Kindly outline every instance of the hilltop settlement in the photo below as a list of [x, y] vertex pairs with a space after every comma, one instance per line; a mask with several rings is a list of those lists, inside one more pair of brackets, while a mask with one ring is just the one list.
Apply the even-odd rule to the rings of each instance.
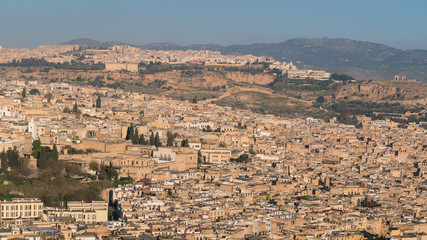
[[[88, 76], [93, 72], [108, 72], [111, 81], [134, 71], [134, 77], [154, 64], [194, 64], [216, 67], [240, 67], [268, 63], [270, 70], [261, 70], [273, 76], [285, 75], [289, 78], [337, 84], [330, 80], [331, 74], [323, 71], [298, 69], [291, 63], [281, 62], [265, 57], [226, 55], [211, 51], [152, 51], [117, 45], [107, 49], [81, 49], [77, 46], [43, 46], [36, 49], [0, 49], [1, 75], [0, 86], [0, 239], [76, 239], [81, 240], [112, 239], [184, 239], [197, 240], [220, 239], [326, 239], [331, 240], [384, 239], [427, 240], [427, 124], [425, 120], [425, 99], [422, 92], [403, 100], [402, 95], [410, 96], [409, 90], [368, 85], [345, 85], [336, 96], [310, 99], [309, 95], [292, 99], [327, 113], [321, 118], [299, 115], [276, 115], [218, 104], [208, 99], [179, 99], [160, 93], [155, 94], [110, 86], [66, 81], [75, 70], [75, 76]], [[371, 98], [376, 94], [390, 102], [400, 100], [407, 108], [383, 118], [359, 112], [338, 116], [330, 115], [326, 102], [341, 98]], [[271, 97], [276, 93], [257, 83], [250, 87]], [[40, 68], [43, 78], [27, 68]], [[403, 84], [416, 83], [405, 78]], [[68, 71], [48, 70], [54, 67]], [[238, 77], [235, 72], [227, 78]], [[101, 63], [104, 69], [96, 69]], [[243, 90], [247, 85], [238, 85]]]

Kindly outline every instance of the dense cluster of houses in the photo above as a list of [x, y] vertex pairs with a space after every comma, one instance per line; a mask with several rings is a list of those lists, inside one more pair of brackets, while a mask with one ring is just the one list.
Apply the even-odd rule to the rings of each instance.
[[[67, 207], [57, 209], [44, 206], [28, 219], [15, 212], [12, 218], [3, 219], [3, 227], [0, 231], [0, 238], [24, 238], [30, 240], [56, 236], [68, 239], [156, 239], [259, 239], [367, 239], [380, 236], [395, 239], [426, 239], [427, 221], [427, 130], [414, 122], [405, 129], [390, 121], [357, 116], [363, 127], [309, 118], [285, 118], [269, 115], [263, 115], [204, 102], [196, 103], [174, 100], [166, 97], [126, 92], [119, 90], [55, 83], [45, 84], [34, 81], [12, 81], [0, 80], [2, 88], [0, 99], [0, 151], [16, 147], [23, 156], [27, 158], [31, 169], [37, 171], [36, 159], [31, 155], [33, 140], [40, 140], [42, 146], [55, 147], [61, 152], [59, 160], [79, 165], [89, 173], [91, 163], [114, 166], [121, 177], [132, 177], [133, 183], [113, 188], [106, 202], [80, 203], [69, 203]], [[130, 126], [144, 142], [128, 139]], [[115, 209], [109, 222], [107, 201]], [[159, 138], [157, 144], [150, 144], [152, 136]], [[21, 93], [37, 88], [38, 94]], [[5, 215], [7, 201], [0, 204]], [[101, 98], [101, 107], [95, 102]], [[77, 154], [71, 150], [83, 150]]]

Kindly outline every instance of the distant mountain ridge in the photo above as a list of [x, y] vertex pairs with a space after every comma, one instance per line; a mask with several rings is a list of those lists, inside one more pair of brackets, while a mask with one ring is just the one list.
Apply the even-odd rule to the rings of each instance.
[[64, 42], [59, 44], [60, 45], [79, 45], [84, 48], [105, 48], [117, 45], [126, 45], [133, 46], [137, 47], [137, 45], [125, 42], [113, 41], [107, 41], [103, 42], [86, 38], [82, 38], [78, 39], [75, 39]]
[[157, 43], [142, 45], [137, 45], [123, 42], [111, 41], [102, 42], [84, 38], [65, 42], [60, 44], [78, 44], [85, 48], [93, 48], [108, 47], [116, 45], [126, 45], [153, 50], [210, 50], [219, 51], [224, 54], [250, 54], [258, 56], [269, 56], [281, 61], [291, 61], [299, 67], [304, 67], [324, 69], [331, 72], [339, 72], [349, 74], [358, 79], [373, 79], [377, 78], [392, 79], [393, 75], [405, 75], [409, 78], [414, 78], [422, 81], [427, 82], [427, 50], [403, 50], [376, 43], [340, 38], [321, 38], [317, 39], [297, 38], [277, 43], [258, 43], [247, 45], [238, 45], [224, 46], [212, 44], [199, 44], [186, 46], [182, 46], [171, 43]]

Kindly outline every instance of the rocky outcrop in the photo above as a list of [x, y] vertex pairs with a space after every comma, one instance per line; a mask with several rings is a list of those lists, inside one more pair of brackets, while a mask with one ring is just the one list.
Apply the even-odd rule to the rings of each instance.
[[210, 88], [221, 87], [227, 84], [227, 79], [220, 74], [215, 72], [205, 72], [194, 74], [189, 75], [182, 71], [170, 71], [166, 72], [151, 74], [147, 74], [143, 75], [143, 84], [148, 84], [155, 81], [155, 80], [164, 81], [166, 86], [170, 86], [174, 88], [183, 89], [191, 87], [195, 87]]
[[236, 82], [240, 82], [244, 83], [265, 85], [270, 83], [274, 81], [274, 77], [272, 75], [262, 74], [253, 74], [237, 72], [228, 72], [225, 74], [221, 74], [217, 72], [211, 71], [203, 71], [200, 73], [192, 74], [188, 74], [184, 71], [170, 71], [166, 72], [151, 74], [145, 74], [143, 77], [143, 83], [146, 84], [152, 82], [156, 80], [163, 81], [167, 81], [166, 85], [169, 86], [181, 88], [190, 87], [195, 87], [212, 88], [225, 86], [229, 81]]
[[226, 77], [231, 80], [237, 82], [242, 82], [246, 83], [255, 84], [266, 85], [273, 82], [274, 80], [274, 76], [266, 74], [253, 74], [241, 72], [227, 72]]
[[397, 87], [389, 86], [385, 86], [377, 84], [371, 83], [364, 83], [360, 84], [348, 85], [342, 87], [338, 93], [338, 97], [341, 98], [348, 96], [348, 97], [355, 96], [363, 97], [367, 99], [377, 99], [394, 98], [403, 97], [404, 91]]

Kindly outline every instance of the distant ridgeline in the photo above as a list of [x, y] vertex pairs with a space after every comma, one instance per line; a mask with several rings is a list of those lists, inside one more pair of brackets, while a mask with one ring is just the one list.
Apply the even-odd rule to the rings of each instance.
[[107, 48], [116, 45], [128, 45], [147, 50], [160, 50], [164, 51], [179, 50], [183, 51], [192, 50], [210, 50], [219, 52], [225, 55], [229, 54], [240, 55], [250, 54], [256, 56], [268, 56], [277, 60], [290, 59], [295, 62], [298, 67], [305, 68], [319, 67], [331, 72], [340, 72], [361, 80], [378, 79], [392, 79], [395, 74], [405, 75], [412, 79], [416, 79], [425, 82], [427, 81], [427, 50], [413, 49], [415, 50], [403, 50], [376, 43], [340, 38], [296, 38], [285, 41], [276, 43], [256, 43], [248, 45], [239, 45], [223, 46], [211, 44], [201, 44], [186, 46], [181, 46], [169, 43], [157, 43], [138, 46], [122, 42], [101, 42], [88, 39], [77, 39], [62, 43], [68, 45], [77, 44], [86, 48]]

